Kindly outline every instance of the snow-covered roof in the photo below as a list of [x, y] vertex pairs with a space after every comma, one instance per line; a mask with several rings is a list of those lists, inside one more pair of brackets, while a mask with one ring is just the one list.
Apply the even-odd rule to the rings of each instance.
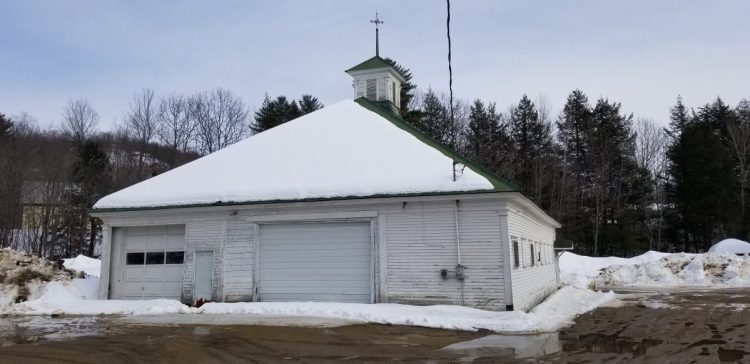
[[320, 199], [471, 192], [512, 191], [516, 188], [467, 161], [467, 166], [454, 183], [450, 152], [416, 132], [403, 122], [382, 112], [372, 103], [363, 99], [342, 101], [261, 133], [175, 169], [104, 197], [95, 204], [94, 209], [123, 209]]
[[721, 241], [713, 245], [709, 250], [709, 252], [718, 253], [747, 254], [750, 254], [750, 243], [741, 240], [729, 238]]

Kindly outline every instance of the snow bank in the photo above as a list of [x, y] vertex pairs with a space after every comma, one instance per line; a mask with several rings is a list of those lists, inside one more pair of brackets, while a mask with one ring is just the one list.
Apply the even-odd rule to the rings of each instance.
[[51, 282], [45, 285], [39, 297], [28, 301], [13, 305], [3, 313], [15, 315], [50, 315], [54, 314], [75, 315], [112, 315], [116, 314], [129, 315], [145, 315], [183, 313], [190, 313], [194, 310], [175, 300], [164, 299], [123, 301], [119, 300], [96, 300], [99, 280], [94, 278], [87, 279], [75, 279], [69, 282]]
[[24, 300], [33, 294], [42, 284], [42, 282], [53, 281], [68, 281], [71, 277], [70, 272], [63, 270], [56, 264], [43, 258], [9, 249], [0, 249], [0, 312], [6, 309], [12, 304], [18, 300]]
[[750, 243], [741, 240], [735, 239], [726, 239], [719, 242], [712, 246], [709, 250], [710, 253], [720, 253], [743, 254], [750, 254]]
[[602, 270], [593, 280], [595, 286], [648, 287], [711, 287], [718, 288], [750, 286], [750, 257], [740, 256], [733, 254], [691, 254], [680, 253], [668, 255], [658, 260], [639, 264], [619, 265], [611, 266]]
[[78, 255], [76, 258], [64, 259], [64, 268], [76, 271], [81, 271], [85, 272], [87, 276], [99, 277], [101, 268], [101, 260], [88, 257], [84, 255]]
[[591, 310], [616, 298], [613, 292], [605, 293], [571, 287], [565, 287], [555, 293], [529, 313], [517, 311], [505, 312], [495, 312], [459, 306], [442, 305], [428, 306], [414, 306], [394, 304], [315, 303], [311, 302], [266, 303], [262, 302], [250, 303], [209, 303], [202, 306], [197, 312], [204, 314], [237, 314], [286, 317], [308, 317], [340, 319], [356, 322], [414, 326], [469, 331], [483, 329], [499, 332], [550, 332], [570, 323], [577, 315]]
[[641, 264], [656, 261], [671, 254], [650, 251], [632, 258], [606, 257], [591, 257], [578, 255], [570, 252], [564, 252], [559, 259], [560, 279], [563, 284], [570, 285], [581, 288], [590, 287], [594, 278], [598, 276], [602, 269], [616, 265], [625, 266], [630, 265]]
[[569, 323], [577, 316], [615, 299], [614, 292], [604, 293], [566, 286], [555, 293], [529, 313], [519, 311], [503, 312], [488, 311], [467, 307], [447, 305], [423, 306], [392, 304], [317, 303], [309, 302], [208, 303], [199, 308], [191, 308], [177, 301], [164, 299], [135, 301], [109, 300], [105, 301], [91, 299], [96, 297], [98, 279], [73, 279], [68, 282], [52, 282], [44, 286], [37, 297], [29, 301], [13, 305], [3, 313], [14, 315], [153, 315], [176, 314], [225, 315], [251, 315], [280, 320], [291, 318], [311, 318], [341, 320], [352, 322], [403, 325], [469, 331], [484, 329], [499, 332], [552, 332]]

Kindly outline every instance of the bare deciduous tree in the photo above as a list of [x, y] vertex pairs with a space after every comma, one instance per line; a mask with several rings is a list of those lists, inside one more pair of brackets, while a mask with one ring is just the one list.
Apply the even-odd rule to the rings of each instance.
[[665, 196], [664, 177], [666, 166], [665, 150], [667, 143], [667, 137], [663, 129], [657, 126], [650, 119], [637, 119], [636, 124], [636, 134], [635, 159], [638, 166], [643, 170], [648, 172], [651, 185], [651, 196], [643, 196], [644, 221], [649, 233], [649, 244], [651, 249], [659, 250], [661, 246], [661, 236], [664, 219]]
[[189, 144], [193, 139], [195, 130], [195, 124], [190, 116], [188, 105], [188, 99], [181, 95], [172, 94], [160, 100], [158, 115], [157, 120], [158, 121], [156, 133], [158, 140], [172, 149], [172, 163], [173, 165], [178, 151], [186, 152]]
[[740, 185], [740, 192], [741, 212], [744, 218], [746, 207], [746, 196], [745, 191], [747, 187], [748, 179], [748, 174], [750, 174], [750, 101], [744, 99], [737, 105], [737, 114], [738, 118], [727, 124], [727, 133], [729, 148], [732, 155], [737, 163], [738, 177]]
[[229, 90], [221, 88], [217, 88], [209, 92], [203, 92], [193, 95], [188, 102], [191, 117], [196, 125], [196, 135], [199, 151], [203, 154], [209, 154], [241, 140], [247, 135], [248, 127], [247, 121], [249, 112], [243, 101]]
[[138, 148], [138, 161], [137, 168], [139, 174], [142, 174], [144, 169], [144, 160], [148, 146], [154, 138], [157, 128], [157, 116], [158, 112], [154, 97], [154, 92], [150, 89], [144, 89], [139, 93], [135, 94], [129, 110], [125, 116], [124, 123], [122, 127], [125, 133], [131, 140], [135, 142]]
[[100, 118], [98, 114], [85, 98], [84, 99], [69, 100], [63, 112], [63, 118], [62, 131], [78, 143], [81, 143], [93, 134]]

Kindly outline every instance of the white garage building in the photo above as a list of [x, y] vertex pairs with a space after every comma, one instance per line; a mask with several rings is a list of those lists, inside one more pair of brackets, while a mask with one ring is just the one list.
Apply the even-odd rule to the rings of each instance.
[[377, 56], [347, 71], [354, 79], [355, 100], [345, 100], [259, 134], [203, 158], [100, 199], [92, 212], [103, 220], [101, 298], [119, 299], [174, 298], [190, 304], [202, 298], [213, 301], [290, 301], [391, 302], [415, 304], [458, 304], [494, 310], [528, 310], [557, 288], [557, 266], [553, 246], [559, 224], [507, 182], [459, 156], [410, 127], [398, 115], [401, 76], [381, 58]]

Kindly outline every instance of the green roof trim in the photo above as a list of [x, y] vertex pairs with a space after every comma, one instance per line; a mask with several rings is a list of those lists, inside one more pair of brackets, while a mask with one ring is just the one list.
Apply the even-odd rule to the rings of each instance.
[[[487, 179], [492, 184], [494, 188], [491, 192], [520, 192], [520, 188], [508, 180], [493, 173], [480, 165], [461, 155], [457, 152], [437, 141], [432, 138], [407, 122], [376, 103], [363, 97], [360, 97], [354, 101], [367, 109], [376, 113], [403, 130], [411, 134], [424, 143], [436, 149], [446, 156], [466, 166]], [[458, 191], [453, 193], [462, 193]]]
[[346, 70], [345, 72], [359, 71], [364, 70], [384, 68], [389, 67], [389, 68], [394, 68], [382, 58], [378, 56], [375, 56], [351, 68]]
[[412, 193], [379, 194], [363, 196], [346, 196], [292, 199], [257, 200], [239, 201], [219, 201], [212, 203], [198, 203], [175, 205], [146, 206], [138, 207], [97, 208], [91, 208], [87, 210], [90, 213], [101, 213], [122, 212], [135, 211], [156, 210], [179, 209], [188, 208], [211, 207], [239, 206], [248, 205], [281, 204], [336, 201], [349, 200], [363, 200], [368, 199], [391, 198], [425, 197], [430, 196], [469, 195], [487, 194], [499, 192], [494, 190], [474, 190], [476, 191], [436, 192]]

